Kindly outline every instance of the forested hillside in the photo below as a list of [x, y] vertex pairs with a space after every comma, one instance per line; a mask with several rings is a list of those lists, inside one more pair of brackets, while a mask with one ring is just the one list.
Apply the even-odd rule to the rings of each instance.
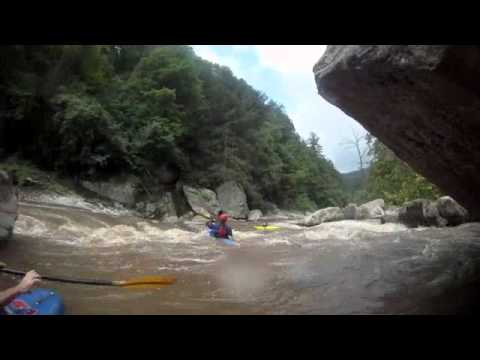
[[129, 172], [143, 178], [165, 164], [179, 167], [184, 183], [213, 188], [228, 180], [236, 180], [244, 186], [252, 208], [264, 208], [269, 201], [283, 208], [309, 210], [344, 203], [345, 197], [340, 175], [325, 157], [315, 133], [307, 140], [301, 139], [281, 106], [233, 75], [229, 69], [200, 59], [189, 46], [103, 45], [21, 46], [0, 47], [0, 157], [16, 154], [40, 167], [70, 177], [96, 179]]
[[366, 187], [366, 192], [370, 198], [376, 198], [380, 197], [390, 204], [401, 205], [405, 202], [420, 198], [429, 199], [433, 200], [443, 195], [439, 189], [429, 181], [417, 173], [409, 166], [398, 158], [395, 154], [377, 139], [368, 135], [369, 148], [372, 161]]

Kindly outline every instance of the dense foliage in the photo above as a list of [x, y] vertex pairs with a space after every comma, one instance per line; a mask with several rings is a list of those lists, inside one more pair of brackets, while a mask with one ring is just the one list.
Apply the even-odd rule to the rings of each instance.
[[397, 205], [402, 205], [404, 202], [420, 198], [429, 199], [435, 199], [442, 195], [438, 188], [416, 172], [405, 163], [395, 156], [396, 155], [377, 139], [367, 134], [367, 143], [369, 150], [370, 164], [366, 181], [362, 186], [362, 183], [357, 181], [354, 185], [356, 185], [349, 197], [350, 201], [359, 203], [371, 200], [377, 198], [383, 198], [388, 204]]
[[369, 137], [370, 149], [373, 160], [370, 173], [368, 178], [367, 191], [373, 197], [381, 197], [388, 203], [401, 206], [404, 202], [419, 198], [430, 199], [435, 199], [441, 195], [440, 190], [426, 179], [417, 173], [405, 163], [402, 161], [390, 150], [377, 139]]
[[202, 60], [187, 46], [104, 45], [24, 46], [2, 46], [0, 53], [0, 150], [5, 155], [16, 153], [45, 169], [76, 177], [98, 177], [127, 172], [143, 177], [162, 164], [173, 163], [181, 168], [183, 180], [191, 184], [214, 188], [226, 180], [237, 180], [245, 187], [251, 206], [264, 208], [269, 201], [285, 208], [311, 210], [344, 202], [341, 179], [331, 163], [324, 156], [315, 133], [306, 141], [300, 138], [282, 107], [234, 76], [228, 68]]

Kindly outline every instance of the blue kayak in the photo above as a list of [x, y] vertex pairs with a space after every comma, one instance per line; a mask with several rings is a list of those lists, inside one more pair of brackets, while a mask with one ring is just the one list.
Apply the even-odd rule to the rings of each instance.
[[4, 307], [4, 309], [7, 315], [64, 315], [64, 307], [63, 300], [59, 294], [52, 290], [38, 288], [17, 296], [11, 303]]
[[209, 236], [213, 238], [219, 242], [225, 245], [232, 246], [236, 246], [238, 245], [236, 241], [226, 238], [218, 238], [214, 236], [214, 232], [210, 229], [207, 229]]
[[219, 241], [226, 245], [231, 246], [237, 246], [237, 242], [233, 240], [224, 238], [218, 238]]

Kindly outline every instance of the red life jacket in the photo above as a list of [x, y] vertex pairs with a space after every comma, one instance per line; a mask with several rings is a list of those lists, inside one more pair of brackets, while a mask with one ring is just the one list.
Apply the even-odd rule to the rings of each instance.
[[227, 230], [225, 224], [220, 224], [220, 226], [218, 230], [218, 236], [222, 238], [226, 238]]

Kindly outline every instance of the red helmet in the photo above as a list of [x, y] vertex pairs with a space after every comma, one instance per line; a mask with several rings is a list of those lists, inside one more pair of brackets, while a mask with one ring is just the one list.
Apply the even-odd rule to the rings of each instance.
[[223, 213], [218, 217], [221, 222], [227, 222], [228, 218], [228, 215], [224, 213]]

